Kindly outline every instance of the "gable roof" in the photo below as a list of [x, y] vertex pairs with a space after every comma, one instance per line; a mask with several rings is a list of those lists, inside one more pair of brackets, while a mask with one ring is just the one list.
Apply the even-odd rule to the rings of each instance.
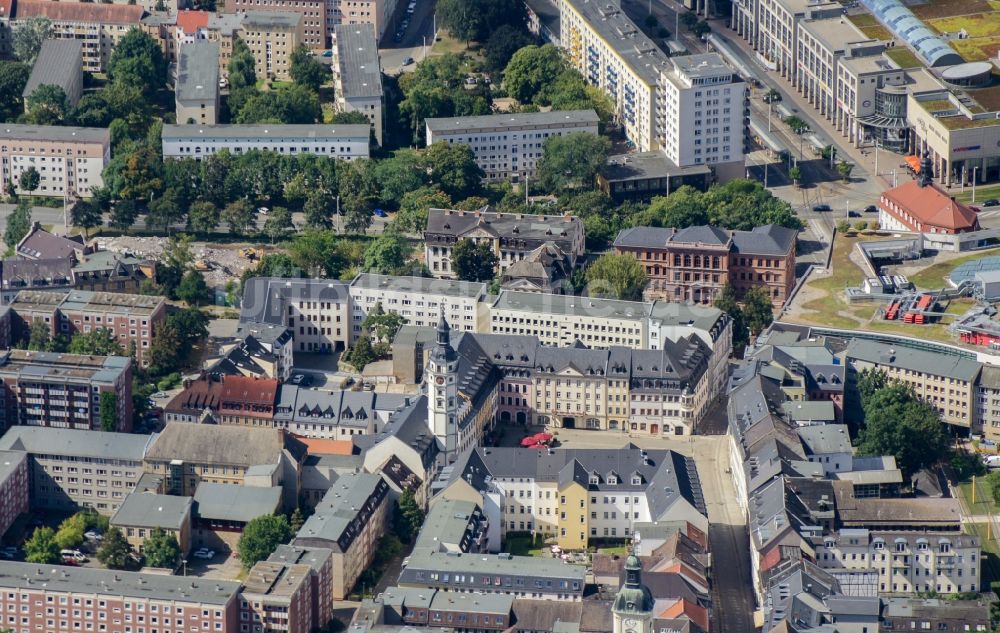
[[30, 259], [35, 260], [67, 258], [72, 257], [79, 253], [83, 254], [87, 249], [82, 241], [56, 235], [42, 228], [38, 223], [34, 223], [31, 229], [17, 245], [16, 250], [17, 254]]
[[212, 463], [223, 465], [251, 466], [265, 464], [277, 464], [284, 449], [289, 450], [295, 459], [301, 460], [306, 454], [306, 447], [295, 438], [281, 429], [196, 424], [171, 421], [157, 437], [146, 453], [146, 459], [153, 461], [169, 461], [177, 459], [195, 463]]
[[165, 406], [166, 411], [177, 411], [185, 414], [198, 413], [206, 409], [217, 413], [223, 405], [236, 403], [240, 405], [239, 412], [250, 417], [269, 419], [274, 418], [274, 408], [279, 381], [273, 378], [262, 378], [232, 374], [225, 374], [217, 378], [205, 375], [190, 383]]
[[49, 0], [17, 0], [15, 7], [15, 18], [21, 20], [32, 17], [46, 17], [55, 22], [85, 22], [109, 24], [133, 24], [138, 25], [144, 13], [143, 7], [138, 5], [90, 3], [63, 1], [55, 2]]
[[773, 224], [755, 227], [750, 231], [733, 231], [733, 238], [734, 251], [743, 254], [781, 256], [788, 255], [793, 252], [797, 235], [796, 230]]
[[[979, 226], [978, 217], [971, 207], [954, 199], [933, 183], [922, 188], [917, 180], [913, 180], [883, 192], [882, 197], [894, 203], [922, 224], [958, 231], [976, 230]], [[898, 215], [889, 208], [885, 208], [889, 212]]]
[[729, 244], [731, 239], [729, 232], [722, 228], [708, 225], [701, 225], [684, 228], [679, 230], [671, 237], [670, 241], [674, 243], [685, 244], [689, 243], [711, 245], [725, 246]]

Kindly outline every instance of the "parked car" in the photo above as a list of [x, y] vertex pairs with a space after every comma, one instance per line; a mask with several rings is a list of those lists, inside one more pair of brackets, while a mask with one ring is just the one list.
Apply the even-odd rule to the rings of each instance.
[[848, 213], [848, 217], [861, 217], [861, 215], [859, 212], [855, 211], [849, 211]]
[[878, 209], [876, 205], [869, 205], [863, 210], [867, 213], [875, 213], [879, 210]]
[[79, 563], [87, 562], [89, 560], [80, 550], [74, 549], [63, 549], [60, 553], [64, 561], [67, 560], [73, 560]]
[[12, 559], [16, 558], [19, 552], [17, 547], [11, 546], [0, 549], [0, 557], [7, 559]]
[[268, 207], [264, 207], [262, 206], [257, 209], [258, 213], [263, 214], [261, 215], [266, 215], [270, 212]]
[[332, 54], [332, 50], [326, 50], [322, 53], [322, 57], [332, 57], [333, 53]]
[[167, 393], [163, 391], [159, 391], [155, 393], [154, 393], [152, 397], [155, 398], [163, 398], [167, 397]]
[[90, 540], [99, 541], [103, 540], [103, 536], [101, 532], [97, 530], [88, 530], [84, 535], [86, 539]]
[[312, 377], [307, 374], [294, 374], [291, 379], [291, 383], [295, 385], [308, 386], [312, 381]]
[[384, 210], [380, 208], [376, 208], [373, 212], [374, 216], [383, 218], [387, 217], [387, 215]]
[[403, 66], [407, 66], [414, 63], [414, 59], [413, 58], [408, 56], [403, 59], [402, 64]]
[[200, 559], [209, 560], [215, 557], [215, 551], [207, 548], [200, 548], [193, 553], [193, 556]]
[[983, 207], [991, 207], [1000, 205], [1000, 200], [991, 198], [984, 201], [982, 204]]
[[829, 212], [832, 210], [831, 205], [825, 204], [814, 205], [813, 210], [815, 212]]
[[983, 461], [986, 466], [991, 469], [1000, 468], [1000, 455], [983, 455]]

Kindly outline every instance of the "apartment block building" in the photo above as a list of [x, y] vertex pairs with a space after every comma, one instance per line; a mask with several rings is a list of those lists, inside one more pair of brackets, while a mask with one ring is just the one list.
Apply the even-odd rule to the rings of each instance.
[[399, 4], [397, 0], [327, 0], [327, 16], [328, 32], [332, 33], [334, 29], [333, 25], [360, 25], [369, 24], [373, 26], [378, 41], [382, 40], [391, 25], [395, 23], [393, 17]]
[[313, 605], [314, 614], [312, 618], [314, 622], [324, 623], [329, 622], [332, 617], [332, 600], [333, 552], [326, 548], [315, 548], [291, 545], [279, 545], [267, 560], [272, 563], [280, 563], [284, 565], [308, 565], [311, 570], [310, 581], [312, 585]]
[[346, 349], [352, 339], [349, 283], [336, 280], [311, 280], [256, 277], [246, 282], [242, 299], [240, 321], [245, 324], [258, 323], [284, 326], [292, 331], [294, 351], [328, 353]]
[[917, 396], [935, 409], [946, 423], [965, 428], [973, 428], [975, 412], [974, 399], [975, 387], [981, 368], [980, 363], [961, 356], [951, 355], [915, 348], [858, 339], [853, 339], [844, 353], [847, 370], [847, 394], [857, 393], [851, 386], [856, 384], [858, 374], [866, 369], [876, 369], [884, 372], [890, 381], [897, 381], [913, 389]]
[[190, 630], [234, 633], [240, 629], [240, 583], [224, 580], [179, 582], [176, 577], [125, 571], [3, 561], [0, 565], [0, 606], [3, 626], [20, 631], [91, 630], [123, 631], [135, 627], [150, 630], [171, 631]]
[[88, 508], [109, 517], [115, 513], [143, 474], [143, 456], [151, 440], [149, 436], [136, 434], [33, 427], [12, 427], [0, 439], [0, 450], [10, 452], [24, 452], [27, 456], [28, 482], [30, 486], [30, 504], [33, 508], [67, 513]]
[[149, 349], [155, 336], [166, 318], [165, 297], [84, 290], [72, 290], [67, 293], [29, 290], [18, 293], [9, 304], [13, 313], [14, 336], [26, 338], [31, 325], [38, 318], [50, 326], [50, 335], [70, 338], [77, 334], [108, 330], [127, 355], [134, 348], [136, 359], [143, 365], [148, 364]]
[[4, 535], [18, 517], [29, 510], [30, 476], [28, 454], [20, 450], [3, 451], [0, 454], [0, 536]]
[[219, 104], [219, 46], [218, 42], [202, 41], [182, 45], [178, 56], [177, 75], [175, 86], [175, 102], [176, 116], [175, 120], [187, 124], [213, 125], [218, 122]]
[[76, 107], [82, 95], [83, 87], [83, 45], [81, 41], [60, 39], [46, 39], [42, 43], [21, 96], [25, 101], [25, 110], [28, 111], [27, 99], [42, 85], [52, 85], [61, 88], [65, 94], [70, 108]]
[[204, 374], [194, 380], [186, 380], [183, 389], [164, 408], [165, 422], [202, 423], [209, 419], [216, 424], [271, 427], [275, 412], [276, 395], [280, 382], [274, 378], [259, 378], [255, 376]]
[[1000, 367], [986, 364], [982, 368], [975, 386], [974, 405], [974, 421], [973, 428], [980, 429], [984, 437], [992, 441], [1000, 440]]
[[26, 193], [20, 190], [19, 179], [22, 173], [32, 167], [40, 174], [40, 185], [34, 194], [54, 197], [74, 197], [91, 198], [93, 189], [103, 186], [102, 172], [110, 157], [110, 133], [108, 129], [55, 126], [41, 126], [9, 123], [5, 123], [0, 126], [0, 177], [5, 182], [14, 182], [17, 193]]
[[580, 218], [573, 216], [526, 215], [490, 211], [488, 207], [481, 210], [468, 212], [445, 209], [429, 209], [426, 229], [424, 233], [426, 264], [435, 277], [455, 277], [451, 262], [452, 250], [459, 240], [470, 239], [476, 242], [488, 242], [498, 259], [498, 273], [502, 273], [515, 263], [525, 259], [536, 250], [550, 243], [567, 258], [570, 267], [575, 267], [577, 260], [583, 255], [585, 247], [585, 229]]
[[443, 473], [434, 486], [437, 491], [432, 504], [445, 499], [471, 501], [480, 505], [490, 523], [499, 526], [502, 537], [510, 533], [527, 532], [555, 539], [562, 548], [573, 550], [586, 549], [590, 539], [611, 538], [629, 539], [634, 523], [684, 521], [707, 533], [708, 521], [699, 478], [693, 460], [669, 450], [645, 450], [630, 444], [619, 450], [593, 449], [561, 450], [477, 447], [465, 452], [450, 471]]
[[443, 313], [453, 328], [460, 331], [477, 332], [487, 327], [488, 319], [486, 299], [487, 284], [447, 279], [431, 279], [418, 277], [391, 276], [361, 273], [351, 283], [349, 289], [351, 301], [351, 340], [361, 335], [363, 322], [377, 304], [386, 312], [399, 314], [405, 318], [407, 324], [425, 327], [434, 327]]
[[479, 167], [483, 170], [488, 181], [507, 181], [515, 183], [534, 178], [537, 162], [540, 158], [545, 140], [551, 137], [580, 132], [598, 134], [598, 116], [594, 110], [576, 110], [530, 113], [498, 114], [475, 116], [425, 119], [427, 146], [440, 142], [468, 145], [472, 149]]
[[644, 348], [649, 337], [648, 333], [651, 304], [589, 297], [504, 291], [496, 299], [490, 308], [490, 333], [536, 336], [545, 345], [568, 346], [578, 340], [589, 347], [603, 349], [613, 346]]
[[20, 350], [0, 351], [0, 379], [3, 397], [3, 428], [17, 425], [40, 426], [92, 430], [103, 429], [101, 407], [116, 406], [117, 431], [130, 432], [132, 425], [132, 371], [130, 358], [115, 356], [89, 356]]
[[81, 2], [52, 2], [45, 0], [17, 0], [11, 28], [15, 28], [18, 22], [33, 18], [45, 18], [51, 21], [52, 29], [49, 38], [83, 41], [83, 70], [89, 72], [105, 72], [113, 49], [121, 39], [133, 28], [138, 28], [145, 11], [141, 5], [108, 4]]
[[643, 264], [650, 281], [644, 293], [646, 297], [671, 301], [711, 304], [724, 285], [729, 283], [741, 298], [751, 287], [762, 286], [767, 288], [775, 306], [780, 307], [790, 294], [795, 282], [795, 250], [797, 231], [776, 225], [767, 225], [748, 231], [731, 231], [711, 226], [697, 226], [680, 229], [652, 227], [636, 227], [622, 230], [614, 242], [615, 252], [632, 254]]
[[659, 124], [663, 114], [658, 85], [661, 80], [661, 71], [670, 68], [669, 60], [659, 46], [643, 34], [639, 28], [618, 5], [591, 0], [560, 0], [556, 3], [559, 10], [560, 44], [565, 51], [570, 64], [580, 72], [588, 83], [601, 89], [610, 97], [627, 136], [641, 152], [663, 149], [663, 134]]
[[[378, 39], [374, 25], [367, 23], [339, 24], [333, 28], [332, 66], [335, 84], [336, 99], [334, 104], [338, 112], [359, 112], [370, 120], [377, 144], [382, 145], [384, 121], [384, 98], [380, 60], [377, 43]], [[374, 5], [385, 2], [356, 2], [352, 0], [345, 0], [345, 4], [358, 5]]]
[[348, 160], [369, 157], [370, 147], [370, 128], [366, 125], [275, 124], [221, 124], [217, 125], [165, 125], [162, 134], [162, 149], [164, 158], [178, 158], [187, 157], [199, 159], [225, 149], [231, 153], [238, 154], [251, 150], [262, 150], [288, 154], [309, 153], [324, 157]]
[[[329, 44], [326, 18], [327, 0], [236, 0], [221, 7], [224, 13], [254, 15], [253, 25], [248, 28], [245, 19], [240, 36], [244, 40], [256, 38], [260, 51], [265, 53], [269, 47], [276, 53], [286, 50], [291, 51], [300, 43], [311, 49], [325, 49]], [[273, 27], [281, 27], [281, 32], [285, 33], [286, 39], [270, 39]], [[266, 77], [270, 75], [261, 72], [261, 58], [257, 57], [255, 50], [255, 57], [258, 61], [257, 77]], [[256, 46], [247, 41], [248, 46], [254, 51]], [[270, 18], [260, 14], [271, 14], [279, 17]], [[267, 70], [267, 61], [265, 56], [263, 69]], [[291, 37], [295, 38], [294, 44], [289, 41]], [[287, 55], [282, 55], [282, 60], [287, 60]], [[293, 19], [290, 14], [299, 16]]]
[[749, 114], [749, 107], [746, 83], [715, 52], [705, 54], [674, 57], [669, 60], [670, 65], [662, 70], [662, 119], [663, 149], [668, 159], [675, 165], [682, 167], [706, 164], [713, 167], [717, 179], [722, 180], [745, 177], [743, 152], [745, 121]]
[[316, 587], [312, 581], [313, 571], [309, 565], [266, 561], [260, 561], [252, 567], [243, 583], [240, 600], [254, 627], [266, 626], [268, 630], [278, 630], [289, 633], [311, 633], [323, 624], [314, 620], [315, 612], [313, 604], [320, 598], [314, 594]]
[[342, 475], [331, 487], [291, 542], [295, 546], [316, 547], [332, 549], [332, 575], [331, 584], [333, 599], [342, 600], [351, 592], [361, 574], [373, 561], [380, 538], [384, 534], [390, 506], [389, 488], [385, 479], [379, 475], [364, 473]]
[[870, 531], [866, 529], [842, 529], [838, 533], [814, 538], [817, 565], [821, 568], [838, 574], [876, 572], [879, 594], [898, 595], [927, 593], [950, 594], [979, 591], [980, 585], [981, 549], [979, 537], [965, 534], [895, 531], [890, 532]]
[[[308, 27], [312, 21], [307, 12], [301, 13], [290, 11], [269, 11], [253, 10], [244, 14], [240, 25], [239, 36], [247, 45], [253, 55], [255, 62], [255, 70], [258, 77], [282, 81], [290, 81], [290, 55], [301, 44], [315, 49], [315, 39], [318, 35], [310, 36], [317, 31]], [[288, 2], [288, 6], [301, 4]]]

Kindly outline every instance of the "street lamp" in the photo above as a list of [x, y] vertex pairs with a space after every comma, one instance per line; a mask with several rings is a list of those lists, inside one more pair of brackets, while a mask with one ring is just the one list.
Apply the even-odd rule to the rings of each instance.
[[187, 577], [186, 576], [186, 566], [188, 562], [186, 558], [185, 558], [180, 562], [182, 562], [183, 570], [183, 576]]
[[972, 182], [972, 196], [971, 201], [974, 203], [976, 200], [976, 174], [979, 167], [975, 165], [972, 169], [973, 173]]

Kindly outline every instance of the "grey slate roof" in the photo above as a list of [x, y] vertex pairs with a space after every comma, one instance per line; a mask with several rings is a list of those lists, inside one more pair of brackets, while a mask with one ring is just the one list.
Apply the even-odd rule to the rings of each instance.
[[387, 486], [380, 476], [367, 473], [344, 474], [335, 482], [317, 505], [314, 513], [306, 521], [297, 534], [294, 543], [312, 545], [314, 541], [324, 541], [330, 543], [331, 548], [338, 547], [342, 543], [346, 544], [345, 550], [357, 535], [348, 533], [348, 529], [364, 514], [369, 498], [377, 496], [380, 488]]
[[369, 273], [361, 273], [350, 284], [350, 288], [393, 291], [409, 293], [433, 294], [451, 297], [472, 298], [482, 297], [486, 295], [487, 283], [409, 276], [394, 276]]
[[801, 427], [796, 430], [804, 446], [810, 454], [852, 453], [852, 446], [846, 424], [827, 424]]
[[617, 236], [614, 242], [614, 247], [633, 248], [665, 248], [672, 237], [675, 229], [666, 227], [657, 227], [639, 226], [622, 229]]
[[284, 384], [279, 387], [280, 391], [276, 405], [275, 420], [306, 422], [316, 424], [351, 426], [366, 428], [380, 412], [386, 415], [402, 408], [414, 397], [400, 394], [370, 392], [366, 391], [340, 391], [328, 392]]
[[0, 260], [0, 275], [2, 275], [2, 289], [9, 291], [23, 289], [68, 289], [73, 287], [74, 281], [73, 264], [71, 259], [64, 257], [34, 260], [21, 258], [9, 258]]
[[241, 522], [245, 523], [260, 516], [273, 514], [281, 508], [282, 487], [261, 487], [205, 482], [200, 482], [194, 495], [195, 511], [199, 518]]
[[181, 44], [179, 48], [176, 87], [176, 97], [178, 101], [197, 101], [214, 100], [218, 97], [219, 85], [219, 43], [199, 40], [194, 42]]
[[601, 174], [606, 181], [613, 182], [623, 182], [656, 178], [673, 178], [685, 176], [704, 175], [708, 176], [711, 172], [710, 167], [705, 164], [680, 167], [675, 164], [661, 151], [649, 151], [610, 156], [607, 163], [601, 170]]
[[583, 110], [557, 111], [530, 113], [497, 114], [474, 116], [435, 118], [425, 118], [427, 128], [435, 133], [462, 132], [481, 129], [507, 129], [534, 128], [540, 126], [576, 123], [591, 124], [596, 127], [600, 119], [593, 109]]
[[853, 339], [844, 354], [848, 360], [854, 359], [886, 366], [891, 366], [936, 376], [944, 376], [970, 382], [975, 380], [982, 366], [979, 362], [958, 356], [923, 350], [896, 344], [892, 345], [869, 340]]
[[329, 279], [295, 279], [256, 277], [248, 280], [244, 285], [240, 319], [241, 323], [265, 323], [281, 326], [285, 324], [284, 317], [289, 300], [293, 298], [297, 301], [349, 302], [348, 282]]
[[27, 258], [36, 260], [66, 258], [72, 257], [78, 252], [84, 251], [85, 247], [80, 238], [74, 239], [63, 236], [56, 235], [42, 228], [39, 224], [34, 224], [28, 233], [19, 242], [16, 248], [17, 254]]
[[439, 235], [460, 237], [478, 227], [491, 233], [508, 238], [516, 236], [518, 240], [543, 242], [552, 241], [558, 245], [571, 239], [575, 231], [582, 230], [582, 221], [576, 216], [559, 216], [503, 213], [488, 210], [472, 211], [459, 211], [443, 209], [429, 209], [426, 232], [430, 237]]
[[644, 320], [649, 316], [652, 304], [644, 302], [625, 301], [592, 297], [509, 291], [500, 292], [493, 305], [493, 309], [527, 311], [536, 312], [540, 314], [589, 315], [599, 315], [605, 318], [625, 319], [639, 321]]
[[220, 465], [230, 465], [251, 466], [265, 464], [277, 464], [283, 451], [288, 450], [294, 458], [301, 459], [306, 453], [306, 447], [291, 435], [280, 429], [213, 425], [173, 422], [166, 426], [149, 448], [146, 457], [150, 460], [169, 461], [177, 459], [198, 464], [209, 463]]
[[382, 83], [379, 56], [374, 24], [339, 24], [334, 27], [334, 40], [339, 67], [338, 71], [344, 98], [363, 97], [382, 97]]
[[[367, 142], [370, 137], [370, 126], [362, 124], [345, 124], [339, 125], [317, 124], [227, 124], [205, 125], [191, 124], [193, 125], [163, 125], [162, 140], [210, 139], [214, 138], [226, 140], [248, 139], [252, 140], [279, 139], [313, 140], [318, 139], [343, 139]], [[275, 15], [273, 12], [266, 15]]]
[[55, 85], [65, 90], [73, 83], [74, 75], [79, 76], [81, 71], [78, 64], [74, 64], [74, 60], [79, 61], [82, 56], [83, 44], [81, 40], [61, 39], [50, 39], [43, 41], [22, 94], [26, 98], [42, 85]]
[[127, 495], [111, 519], [111, 525], [120, 526], [179, 530], [190, 518], [193, 501], [191, 497], [166, 495], [147, 492], [133, 492]]
[[118, 459], [142, 462], [147, 446], [155, 441], [157, 435], [150, 436], [133, 434], [99, 431], [64, 429], [52, 427], [20, 426], [12, 426], [0, 439], [0, 450], [24, 451], [32, 454], [45, 455], [73, 456], [83, 458]]
[[0, 585], [7, 588], [36, 591], [42, 586], [49, 592], [82, 595], [92, 595], [96, 592], [128, 598], [162, 600], [188, 604], [199, 603], [221, 607], [227, 605], [238, 593], [242, 584], [238, 582], [122, 571], [4, 561], [0, 563]]
[[624, 248], [667, 248], [669, 244], [689, 244], [693, 243], [723, 246], [731, 244], [731, 252], [754, 255], [787, 256], [793, 251], [797, 234], [795, 230], [772, 224], [755, 228], [750, 231], [728, 231], [723, 228], [705, 225], [677, 229], [654, 227], [633, 227], [620, 231], [614, 242], [614, 246]]
[[477, 523], [485, 518], [480, 508], [474, 502], [449, 499], [444, 499], [437, 502], [432, 506], [426, 516], [422, 527], [415, 541], [414, 550], [465, 552], [469, 550], [471, 533]]
[[243, 21], [244, 26], [257, 27], [281, 27], [293, 29], [297, 27], [302, 16], [301, 14], [294, 12], [272, 11], [247, 11]]
[[794, 248], [797, 231], [777, 225], [771, 224], [755, 228], [750, 231], [733, 231], [733, 243], [735, 251], [742, 254], [781, 256], [790, 254]]
[[[584, 585], [585, 570], [582, 566], [570, 565], [559, 559], [479, 553], [473, 554], [458, 554], [422, 551], [415, 551], [409, 558], [407, 564], [400, 573], [399, 584], [403, 586], [446, 587], [449, 583], [440, 583], [432, 579], [422, 580], [417, 578], [417, 571], [434, 571], [471, 574], [476, 579], [472, 586], [473, 590], [485, 575], [505, 577], [521, 577], [540, 581], [544, 584], [537, 589], [532, 582], [525, 582], [525, 591], [543, 589], [547, 581], [549, 591], [556, 590], [561, 593], [581, 593]], [[564, 580], [578, 585], [574, 588], [570, 585], [563, 589], [559, 589], [559, 582]], [[504, 586], [514, 586], [512, 582]]]
[[327, 548], [298, 546], [286, 544], [280, 544], [267, 560], [270, 562], [277, 562], [290, 565], [293, 564], [306, 564], [316, 571], [320, 571], [333, 554], [333, 551]]
[[674, 234], [670, 241], [673, 243], [686, 244], [700, 244], [724, 246], [730, 243], [732, 238], [729, 232], [722, 228], [708, 225], [702, 225], [698, 226], [693, 226], [680, 229]]
[[57, 142], [101, 143], [110, 144], [110, 132], [108, 128], [73, 127], [67, 126], [50, 126], [7, 123], [0, 123], [0, 139], [8, 140], [20, 140], [36, 142], [52, 141]]

